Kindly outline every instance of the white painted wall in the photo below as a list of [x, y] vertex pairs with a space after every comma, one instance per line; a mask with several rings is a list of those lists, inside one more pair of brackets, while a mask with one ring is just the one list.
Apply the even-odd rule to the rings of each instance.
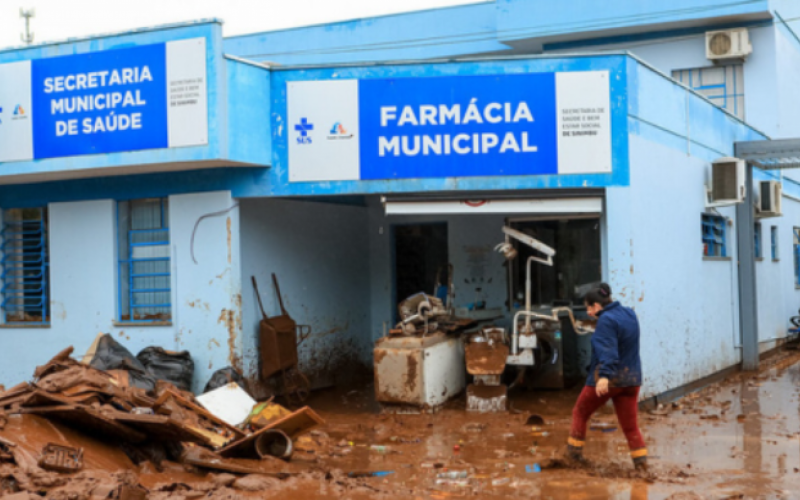
[[[230, 356], [228, 341], [230, 333], [225, 323], [218, 321], [222, 310], [233, 310], [235, 318], [241, 318], [238, 300], [239, 293], [238, 216], [235, 210], [229, 214], [230, 233], [226, 217], [205, 220], [198, 229], [195, 241], [195, 254], [199, 264], [192, 263], [189, 253], [191, 231], [198, 217], [205, 213], [229, 207], [232, 201], [228, 192], [181, 195], [170, 197], [170, 236], [172, 245], [173, 291], [173, 326], [116, 325], [117, 305], [116, 201], [109, 200], [49, 204], [49, 238], [52, 318], [50, 328], [2, 328], [3, 348], [0, 352], [0, 382], [8, 386], [30, 379], [36, 365], [44, 363], [63, 348], [73, 345], [78, 356], [86, 351], [98, 333], [110, 333], [135, 355], [144, 347], [155, 345], [174, 350], [189, 350], [195, 362], [194, 390], [201, 390], [212, 371], [226, 365]], [[240, 339], [240, 322], [234, 330], [235, 338]]]

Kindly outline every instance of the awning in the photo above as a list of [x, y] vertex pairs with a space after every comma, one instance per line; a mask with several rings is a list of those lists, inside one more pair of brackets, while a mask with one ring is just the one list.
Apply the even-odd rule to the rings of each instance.
[[602, 197], [529, 198], [464, 199], [460, 200], [452, 199], [392, 199], [383, 197], [382, 201], [385, 207], [386, 215], [420, 215], [443, 214], [589, 214], [598, 215], [602, 213], [603, 201]]

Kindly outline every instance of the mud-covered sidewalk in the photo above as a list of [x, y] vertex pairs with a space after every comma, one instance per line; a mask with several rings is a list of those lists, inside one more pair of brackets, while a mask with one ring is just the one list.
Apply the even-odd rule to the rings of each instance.
[[[510, 392], [510, 413], [479, 415], [464, 412], [464, 400], [454, 400], [436, 414], [381, 415], [372, 395], [372, 386], [316, 392], [308, 402], [327, 421], [326, 425], [296, 440], [292, 461], [281, 475], [239, 475], [207, 472], [165, 460], [159, 473], [147, 461], [136, 467], [122, 450], [34, 415], [10, 415], [0, 436], [17, 444], [18, 453], [32, 457], [47, 442], [61, 442], [85, 448], [85, 467], [80, 473], [62, 474], [40, 471], [34, 467], [3, 465], [1, 491], [22, 490], [13, 498], [96, 499], [107, 498], [122, 485], [129, 485], [130, 498], [207, 498], [211, 499], [258, 498], [443, 498], [460, 497], [493, 498], [515, 497], [555, 499], [800, 498], [800, 354], [785, 351], [767, 360], [759, 374], [739, 374], [669, 405], [639, 415], [650, 454], [650, 473], [634, 474], [622, 432], [618, 430], [611, 406], [599, 412], [589, 434], [586, 453], [593, 465], [583, 469], [547, 468], [563, 453], [576, 391], [546, 392]], [[532, 414], [542, 417], [544, 424], [527, 425]]]

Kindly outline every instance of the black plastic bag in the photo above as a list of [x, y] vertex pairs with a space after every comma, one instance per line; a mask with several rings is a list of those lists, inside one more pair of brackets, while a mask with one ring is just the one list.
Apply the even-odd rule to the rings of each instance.
[[190, 391], [194, 373], [194, 363], [188, 351], [175, 352], [167, 351], [160, 347], [152, 346], [142, 350], [136, 357], [152, 376], [159, 380], [163, 380], [171, 383], [183, 391]]
[[230, 366], [218, 370], [214, 372], [205, 387], [203, 392], [206, 393], [213, 390], [227, 385], [235, 381], [242, 389], [247, 390], [244, 379], [240, 373], [231, 367]]
[[144, 365], [123, 346], [114, 340], [110, 334], [105, 334], [99, 339], [95, 353], [90, 363], [91, 367], [101, 370], [124, 370], [129, 372], [129, 382], [131, 386], [144, 389], [149, 392], [154, 391], [156, 379], [147, 371]]

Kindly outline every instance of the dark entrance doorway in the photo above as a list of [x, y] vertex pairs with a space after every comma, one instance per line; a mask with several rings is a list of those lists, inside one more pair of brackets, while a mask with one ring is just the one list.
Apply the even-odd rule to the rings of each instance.
[[428, 223], [424, 224], [395, 225], [393, 229], [394, 243], [394, 258], [395, 304], [414, 294], [421, 292], [433, 295], [436, 282], [437, 271], [448, 264], [448, 230], [447, 223]]

